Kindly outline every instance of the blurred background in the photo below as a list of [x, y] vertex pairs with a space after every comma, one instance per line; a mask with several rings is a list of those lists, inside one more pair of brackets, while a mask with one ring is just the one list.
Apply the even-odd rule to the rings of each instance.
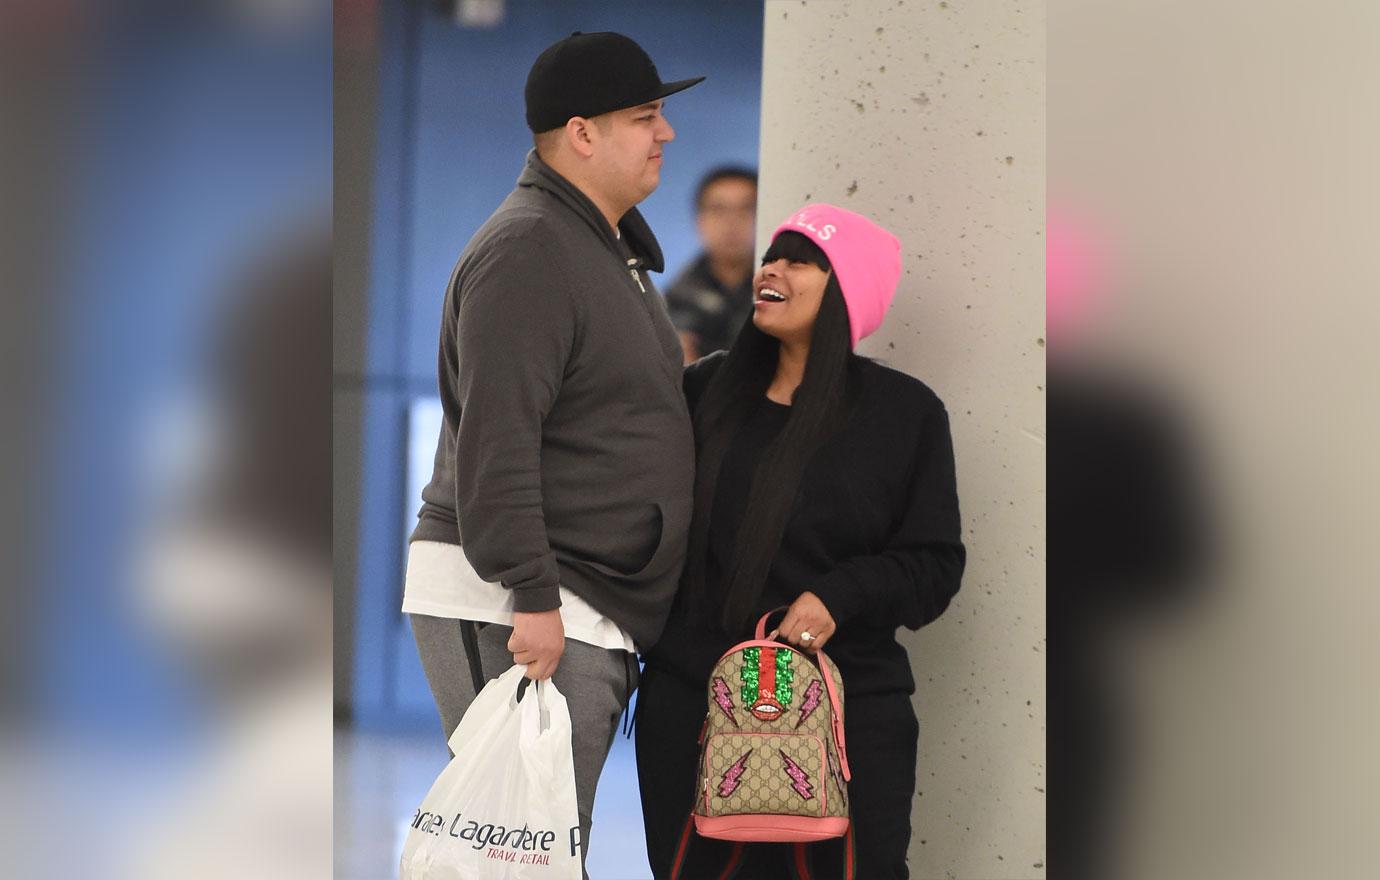
[[0, 162], [6, 277], [0, 335], [4, 358], [4, 439], [5, 683], [0, 772], [4, 777], [6, 874], [36, 877], [323, 877], [330, 825], [320, 806], [329, 778], [329, 448], [331, 88], [329, 7], [322, 2], [8, 3], [0, 10]]
[[1090, 878], [1367, 877], [1377, 873], [1370, 843], [1380, 830], [1374, 787], [1380, 782], [1380, 690], [1377, 686], [1375, 523], [1380, 522], [1376, 347], [1369, 337], [1380, 316], [1379, 214], [1380, 9], [1374, 4], [1213, 3], [1063, 0], [1049, 4], [1048, 127], [1050, 414], [1055, 441], [1050, 463], [1050, 868]]

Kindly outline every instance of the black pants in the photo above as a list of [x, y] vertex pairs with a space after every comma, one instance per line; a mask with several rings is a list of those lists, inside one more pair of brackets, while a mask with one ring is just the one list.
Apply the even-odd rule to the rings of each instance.
[[[854, 842], [855, 876], [861, 880], [904, 880], [910, 876], [905, 862], [909, 841], [919, 727], [908, 694], [845, 696], [845, 730], [852, 775], [849, 791]], [[669, 878], [694, 800], [699, 752], [698, 738], [708, 705], [704, 686], [693, 686], [649, 663], [637, 694], [636, 751], [649, 861], [656, 880]], [[800, 871], [793, 846], [786, 844], [751, 844], [743, 848], [737, 867], [726, 875], [746, 880], [807, 877], [811, 880], [839, 880], [844, 876], [845, 840], [838, 839], [805, 846], [805, 872]], [[734, 843], [700, 838], [690, 831], [682, 875], [687, 880], [719, 880], [733, 857]]]

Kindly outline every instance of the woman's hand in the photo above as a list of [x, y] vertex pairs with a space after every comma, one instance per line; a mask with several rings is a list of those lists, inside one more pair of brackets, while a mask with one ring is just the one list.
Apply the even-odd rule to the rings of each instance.
[[803, 593], [791, 604], [780, 626], [769, 635], [769, 639], [780, 639], [811, 653], [823, 648], [836, 630], [835, 622], [826, 606], [814, 593], [808, 591]]

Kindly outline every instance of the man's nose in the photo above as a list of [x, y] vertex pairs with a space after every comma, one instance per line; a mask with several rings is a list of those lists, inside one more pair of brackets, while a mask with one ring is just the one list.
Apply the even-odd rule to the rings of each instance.
[[657, 142], [668, 142], [674, 140], [675, 136], [675, 132], [673, 128], [665, 117], [660, 118], [661, 125], [657, 137]]

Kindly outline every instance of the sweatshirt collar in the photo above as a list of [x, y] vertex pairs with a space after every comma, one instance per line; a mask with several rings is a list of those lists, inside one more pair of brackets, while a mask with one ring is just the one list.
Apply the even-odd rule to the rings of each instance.
[[[546, 164], [533, 149], [528, 152], [525, 166], [517, 182], [518, 186], [532, 187], [549, 193], [582, 218], [606, 243], [610, 250], [621, 258], [622, 248], [618, 239], [597, 207], [581, 190]], [[660, 247], [648, 224], [636, 208], [632, 208], [618, 221], [623, 243], [641, 261], [646, 269], [658, 272], [664, 271], [664, 258]]]

